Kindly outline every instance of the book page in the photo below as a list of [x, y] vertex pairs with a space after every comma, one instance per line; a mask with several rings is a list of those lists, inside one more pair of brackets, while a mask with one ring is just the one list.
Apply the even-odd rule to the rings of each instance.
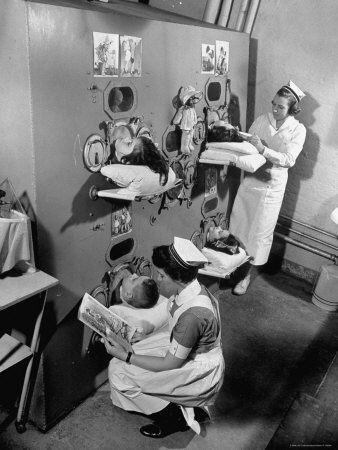
[[131, 325], [116, 314], [115, 314], [87, 293], [84, 294], [78, 313], [78, 319], [81, 321], [100, 335], [110, 341], [119, 343], [127, 351], [133, 352], [131, 344], [131, 340], [137, 329]]

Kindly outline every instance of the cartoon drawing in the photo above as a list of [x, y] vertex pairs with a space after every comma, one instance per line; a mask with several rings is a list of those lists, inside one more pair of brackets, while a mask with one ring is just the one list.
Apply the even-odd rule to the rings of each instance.
[[137, 37], [127, 36], [120, 36], [121, 62], [121, 77], [140, 77], [141, 75], [142, 47], [142, 39]]
[[130, 232], [132, 229], [132, 221], [131, 214], [128, 208], [129, 207], [124, 207], [112, 213], [112, 235], [113, 237]]
[[112, 34], [101, 33], [93, 32], [94, 56], [94, 76], [118, 76], [118, 67], [119, 45], [118, 35]]
[[223, 75], [227, 73], [229, 69], [229, 43], [225, 41], [216, 41], [216, 75]]
[[215, 45], [209, 44], [202, 44], [202, 68], [201, 73], [206, 73], [211, 74], [209, 73], [214, 73], [215, 67]]

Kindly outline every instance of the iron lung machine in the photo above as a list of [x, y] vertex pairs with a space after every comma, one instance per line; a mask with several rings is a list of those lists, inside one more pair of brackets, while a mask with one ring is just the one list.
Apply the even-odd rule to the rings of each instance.
[[[34, 132], [39, 250], [39, 266], [60, 280], [60, 285], [49, 301], [44, 328], [43, 350], [30, 412], [30, 420], [42, 430], [47, 430], [107, 379], [108, 357], [90, 330], [77, 320], [77, 310], [83, 294], [88, 291], [107, 306], [111, 300], [110, 284], [116, 267], [122, 264], [131, 265], [134, 271], [145, 274], [151, 273], [151, 254], [153, 246], [170, 243], [175, 235], [190, 239], [203, 221], [215, 216], [217, 224], [226, 222], [239, 181], [240, 171], [230, 166], [225, 177], [220, 176], [220, 168], [198, 164], [198, 156], [206, 140], [210, 118], [223, 119], [228, 112], [227, 104], [237, 104], [236, 118], [245, 130], [249, 41], [248, 35], [181, 18], [179, 23], [174, 23], [175, 16], [163, 12], [162, 20], [131, 16], [93, 5], [76, 7], [70, 1], [68, 7], [29, 1], [27, 10], [28, 22], [33, 128]], [[166, 191], [128, 201], [118, 198], [109, 198], [103, 193], [112, 187], [99, 171], [109, 160], [110, 143], [118, 136], [150, 136], [168, 160], [176, 175], [178, 181]], [[93, 36], [95, 32], [142, 38], [142, 71], [140, 76], [94, 76], [93, 61]], [[196, 105], [197, 122], [193, 139], [194, 150], [187, 156], [180, 153], [180, 134], [172, 120], [176, 110], [173, 101], [180, 87], [192, 86], [203, 93], [203, 98]], [[216, 40], [230, 42], [229, 74], [225, 75], [206, 74], [201, 71], [201, 44], [214, 44]], [[119, 90], [127, 101], [119, 111], [114, 110], [114, 99]], [[231, 98], [227, 98], [229, 83], [231, 77]]]

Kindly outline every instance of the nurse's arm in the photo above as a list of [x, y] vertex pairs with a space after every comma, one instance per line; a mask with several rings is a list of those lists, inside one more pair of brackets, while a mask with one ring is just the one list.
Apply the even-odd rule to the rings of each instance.
[[176, 369], [181, 367], [185, 361], [185, 359], [179, 358], [173, 355], [168, 351], [165, 357], [159, 357], [142, 355], [132, 354], [130, 359], [130, 363], [144, 369], [152, 371], [157, 372], [168, 370]]
[[283, 151], [279, 152], [267, 147], [265, 147], [262, 153], [265, 158], [273, 163], [273, 164], [288, 168], [292, 167], [295, 163], [297, 158], [302, 150], [306, 135], [306, 130], [304, 126], [299, 125], [295, 131], [293, 135], [287, 144], [286, 143]]
[[[184, 364], [186, 357], [181, 358], [173, 355], [169, 350], [165, 357], [161, 357], [142, 355], [132, 354], [130, 358], [129, 363], [137, 366], [144, 369], [156, 372], [175, 369], [180, 367]], [[100, 339], [104, 344], [106, 348], [107, 353], [123, 361], [126, 361], [128, 353], [122, 346], [115, 342], [110, 342], [106, 339]]]
[[176, 369], [181, 367], [184, 363], [188, 357], [191, 352], [192, 348], [189, 348], [182, 345], [173, 338], [169, 349], [167, 352], [165, 357], [157, 357], [138, 355], [133, 354], [130, 359], [131, 364], [133, 364], [139, 367], [156, 372], [160, 371]]

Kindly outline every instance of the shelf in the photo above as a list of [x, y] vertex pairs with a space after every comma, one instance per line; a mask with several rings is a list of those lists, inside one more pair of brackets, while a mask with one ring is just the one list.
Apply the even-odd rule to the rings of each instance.
[[161, 195], [166, 192], [183, 184], [183, 180], [178, 179], [173, 183], [167, 185], [165, 189], [160, 189], [151, 193], [145, 194], [138, 194], [134, 193], [126, 188], [122, 188], [103, 190], [99, 190], [96, 186], [92, 186], [89, 192], [89, 196], [92, 200], [96, 200], [98, 198], [105, 198], [125, 200], [129, 201], [133, 201], [150, 200]]
[[0, 311], [48, 289], [58, 284], [58, 280], [51, 276], [39, 270], [35, 271], [37, 272], [32, 273], [14, 274], [16, 275], [8, 274], [0, 277], [0, 290], [1, 294], [0, 299]]
[[29, 348], [8, 334], [4, 334], [0, 339], [0, 374], [2, 373], [11, 367], [31, 357], [32, 354]]

